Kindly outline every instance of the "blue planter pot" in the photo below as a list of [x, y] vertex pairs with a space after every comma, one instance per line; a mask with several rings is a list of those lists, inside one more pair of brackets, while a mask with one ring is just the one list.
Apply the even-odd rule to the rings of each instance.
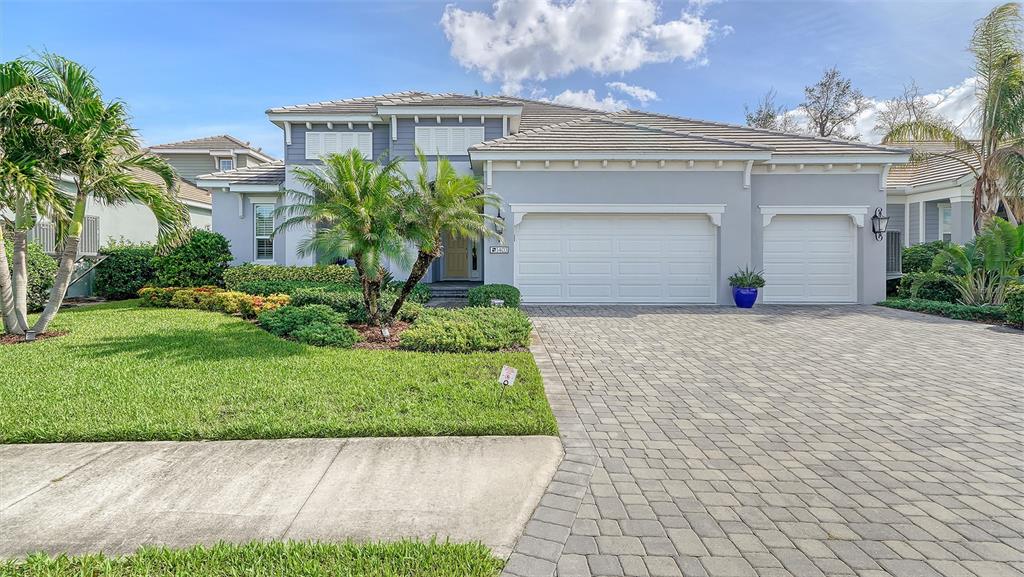
[[758, 292], [758, 288], [733, 287], [733, 295], [736, 306], [740, 308], [752, 308], [757, 298]]

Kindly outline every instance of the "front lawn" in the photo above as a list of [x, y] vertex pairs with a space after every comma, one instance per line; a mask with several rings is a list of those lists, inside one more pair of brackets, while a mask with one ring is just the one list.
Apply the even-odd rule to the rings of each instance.
[[[29, 344], [0, 345], [0, 363], [4, 376], [0, 385], [0, 443], [83, 441], [233, 439], [313, 437], [558, 434], [533, 357], [527, 352], [446, 354], [319, 348], [282, 340], [236, 317], [195, 310], [140, 308], [135, 300], [118, 303], [64, 310], [51, 327], [55, 330], [69, 330], [70, 334]], [[520, 369], [515, 385], [501, 396], [497, 378], [504, 363]]]
[[257, 542], [243, 545], [221, 544], [210, 547], [197, 546], [188, 549], [144, 548], [132, 555], [121, 557], [106, 557], [102, 555], [89, 555], [78, 557], [35, 555], [22, 562], [0, 560], [0, 577], [194, 577], [277, 576], [332, 577], [492, 577], [499, 574], [503, 563], [491, 555], [487, 548], [479, 544], [427, 543], [412, 541], [379, 544], [276, 542], [265, 543]]

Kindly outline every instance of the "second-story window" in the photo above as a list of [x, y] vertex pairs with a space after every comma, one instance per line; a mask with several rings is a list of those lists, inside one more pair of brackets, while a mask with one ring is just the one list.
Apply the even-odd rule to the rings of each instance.
[[223, 158], [218, 161], [220, 171], [226, 171], [233, 170], [234, 166], [234, 162], [233, 159], [227, 158]]
[[420, 126], [415, 128], [415, 143], [426, 155], [465, 156], [469, 147], [484, 140], [484, 127], [480, 126], [476, 127], [456, 126]]

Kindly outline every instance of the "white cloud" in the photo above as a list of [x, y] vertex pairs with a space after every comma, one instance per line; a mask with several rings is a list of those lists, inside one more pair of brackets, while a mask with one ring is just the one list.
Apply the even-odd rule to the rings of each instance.
[[550, 99], [541, 98], [558, 104], [562, 104], [605, 111], [616, 111], [628, 108], [628, 103], [622, 100], [615, 99], [611, 94], [607, 94], [604, 98], [598, 99], [594, 89], [575, 91], [568, 89]]
[[646, 104], [651, 101], [655, 101], [659, 100], [657, 93], [653, 90], [634, 85], [627, 84], [623, 82], [609, 82], [605, 84], [610, 89], [618, 91], [628, 95], [642, 104]]
[[683, 9], [677, 19], [659, 22], [660, 10], [655, 0], [571, 0], [564, 2], [553, 0], [495, 0], [491, 12], [463, 10], [452, 5], [446, 7], [440, 23], [451, 44], [451, 54], [464, 67], [479, 71], [486, 81], [501, 81], [504, 93], [518, 93], [526, 81], [542, 81], [565, 76], [579, 70], [603, 74], [629, 72], [648, 64], [679, 60], [702, 63], [707, 42], [719, 28], [715, 21], [703, 17], [701, 10], [706, 2], [695, 2]]

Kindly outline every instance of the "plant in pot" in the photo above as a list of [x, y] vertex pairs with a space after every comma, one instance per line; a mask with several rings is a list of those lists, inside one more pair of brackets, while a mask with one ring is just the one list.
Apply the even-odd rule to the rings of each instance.
[[757, 298], [758, 293], [758, 289], [765, 285], [765, 281], [760, 271], [753, 270], [748, 268], [742, 268], [728, 278], [729, 283], [732, 288], [735, 305], [740, 308], [752, 308]]

